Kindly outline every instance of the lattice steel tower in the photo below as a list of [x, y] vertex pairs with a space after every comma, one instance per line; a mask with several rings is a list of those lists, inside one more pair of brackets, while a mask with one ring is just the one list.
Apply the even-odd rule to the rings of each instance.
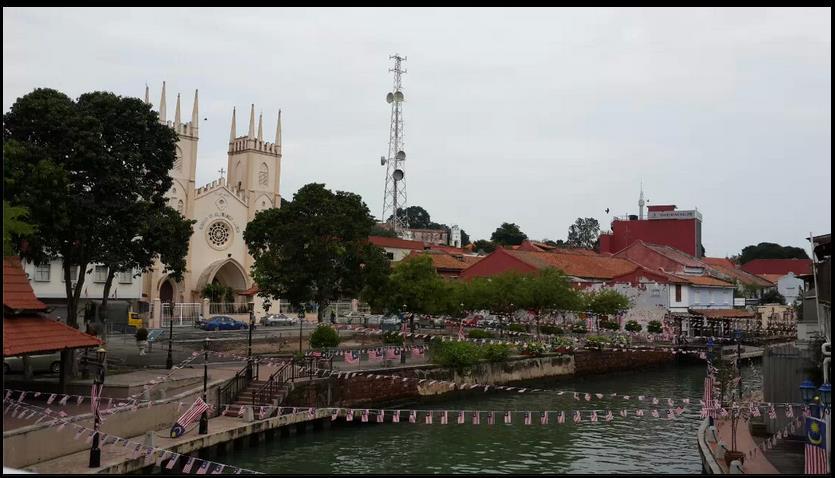
[[394, 67], [388, 70], [394, 73], [393, 91], [386, 94], [386, 101], [391, 104], [391, 119], [388, 155], [381, 158], [381, 165], [387, 166], [384, 196], [383, 209], [381, 221], [386, 223], [391, 216], [390, 226], [399, 236], [408, 225], [406, 215], [398, 215], [398, 208], [405, 208], [407, 200], [404, 180], [405, 174], [404, 164], [406, 156], [404, 149], [404, 128], [403, 109], [404, 95], [402, 91], [401, 75], [407, 72], [401, 69], [401, 62], [406, 61], [406, 57], [401, 57], [397, 53], [389, 58], [394, 60]]

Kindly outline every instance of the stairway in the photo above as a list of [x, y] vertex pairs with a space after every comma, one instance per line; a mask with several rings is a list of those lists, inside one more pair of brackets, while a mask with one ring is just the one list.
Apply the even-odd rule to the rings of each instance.
[[[235, 402], [229, 405], [229, 409], [221, 413], [225, 416], [230, 416], [237, 417], [239, 413], [241, 406], [251, 406], [254, 394], [267, 384], [267, 381], [258, 380], [254, 380], [241, 392], [237, 395]], [[255, 405], [270, 406], [276, 404], [282, 404], [289, 392], [288, 385], [278, 386], [276, 393], [271, 396], [269, 403], [260, 403]]]

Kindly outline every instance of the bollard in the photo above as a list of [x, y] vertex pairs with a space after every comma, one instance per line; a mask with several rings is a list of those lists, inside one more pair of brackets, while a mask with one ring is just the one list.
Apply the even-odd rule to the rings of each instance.
[[716, 458], [718, 461], [724, 459], [725, 454], [728, 450], [728, 449], [725, 443], [721, 441], [720, 440], [716, 449]]
[[709, 426], [706, 431], [706, 435], [705, 439], [707, 443], [716, 443], [718, 440], [717, 432], [715, 426]]

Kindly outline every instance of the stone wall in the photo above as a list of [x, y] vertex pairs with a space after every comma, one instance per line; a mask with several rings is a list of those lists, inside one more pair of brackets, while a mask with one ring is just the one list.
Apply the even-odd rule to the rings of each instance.
[[580, 376], [627, 370], [631, 370], [642, 367], [669, 363], [676, 361], [676, 356], [668, 352], [644, 351], [629, 352], [613, 351], [578, 351], [574, 358], [575, 366], [574, 375]]

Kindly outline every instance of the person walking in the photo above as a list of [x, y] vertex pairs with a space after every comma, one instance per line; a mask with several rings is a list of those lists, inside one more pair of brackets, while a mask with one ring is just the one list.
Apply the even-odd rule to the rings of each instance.
[[331, 309], [330, 320], [332, 324], [336, 324], [336, 315], [334, 311], [332, 310]]

